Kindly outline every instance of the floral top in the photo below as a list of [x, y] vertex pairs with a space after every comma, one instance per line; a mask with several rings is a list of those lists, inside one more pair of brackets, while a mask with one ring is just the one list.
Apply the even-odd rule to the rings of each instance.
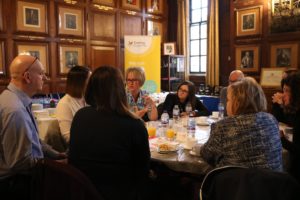
[[[136, 105], [139, 111], [140, 110], [141, 110], [145, 108], [145, 102], [144, 98], [142, 98], [143, 96], [148, 95], [148, 92], [145, 90], [140, 90], [138, 98], [136, 102], [135, 102], [134, 98], [130, 92], [129, 91], [125, 92], [127, 93], [127, 101], [130, 109], [133, 113], [135, 111], [134, 108]], [[149, 119], [147, 113], [142, 117], [144, 121], [149, 121]]]
[[282, 147], [280, 139], [278, 123], [276, 119], [270, 114], [263, 112], [255, 113], [228, 117], [211, 125], [210, 139], [204, 145], [201, 150], [202, 157], [209, 163], [217, 167], [220, 167], [228, 165], [237, 165], [249, 167], [265, 168], [277, 171], [282, 171]]

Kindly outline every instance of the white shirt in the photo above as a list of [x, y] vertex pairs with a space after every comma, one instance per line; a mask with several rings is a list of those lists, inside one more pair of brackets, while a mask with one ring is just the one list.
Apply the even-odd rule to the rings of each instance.
[[72, 121], [74, 116], [78, 110], [85, 106], [86, 106], [85, 102], [83, 98], [76, 98], [69, 96], [71, 95], [66, 94], [58, 103], [56, 109], [56, 117], [58, 120], [60, 131], [62, 135], [67, 142], [69, 142], [70, 136], [70, 130]]

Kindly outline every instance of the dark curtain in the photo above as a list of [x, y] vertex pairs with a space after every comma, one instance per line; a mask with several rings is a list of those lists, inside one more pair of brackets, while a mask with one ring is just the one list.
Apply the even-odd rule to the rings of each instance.
[[167, 38], [166, 42], [176, 42], [177, 40], [177, 31], [178, 13], [178, 4], [177, 0], [169, 0], [167, 1], [168, 7], [168, 16], [167, 33]]

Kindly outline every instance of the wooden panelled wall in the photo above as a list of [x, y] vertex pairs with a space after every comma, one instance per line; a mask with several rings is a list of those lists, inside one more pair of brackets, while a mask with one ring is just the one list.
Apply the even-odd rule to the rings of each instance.
[[[255, 78], [259, 81], [260, 79], [261, 68], [268, 67], [272, 67], [271, 62], [271, 46], [278, 44], [285, 44], [289, 43], [297, 44], [299, 50], [300, 40], [300, 32], [271, 33], [269, 28], [270, 20], [270, 14], [271, 4], [272, 0], [219, 0], [219, 5], [220, 13], [219, 17], [220, 21], [220, 82], [221, 85], [227, 85], [228, 76], [230, 72], [236, 68], [236, 47], [243, 45], [254, 45], [259, 47], [259, 52], [258, 56], [259, 62], [258, 70], [253, 72], [245, 72], [246, 74]], [[260, 20], [261, 28], [261, 33], [252, 35], [242, 36], [237, 36], [236, 17], [236, 12], [242, 9], [252, 8], [257, 6], [261, 6], [262, 10], [262, 15]], [[300, 61], [299, 58], [300, 52], [298, 49], [297, 55], [298, 63], [296, 67], [299, 68]]]
[[[167, 41], [167, 35], [166, 31], [168, 10], [166, 0], [159, 0], [159, 8], [161, 12], [149, 12], [147, 8], [152, 1], [150, 0], [136, 0], [137, 4], [132, 6], [125, 0], [26, 0], [0, 0], [0, 40], [2, 47], [2, 67], [0, 75], [0, 92], [4, 89], [9, 82], [9, 73], [8, 68], [9, 64], [18, 53], [18, 48], [22, 45], [30, 48], [31, 45], [38, 45], [46, 55], [45, 61], [47, 66], [47, 74], [50, 80], [45, 83], [43, 93], [56, 92], [64, 92], [65, 88], [66, 74], [66, 70], [61, 68], [61, 60], [63, 56], [61, 52], [74, 49], [78, 49], [83, 53], [82, 64], [87, 65], [94, 69], [102, 65], [112, 65], [124, 70], [124, 35], [147, 35], [147, 24], [153, 22], [155, 26], [161, 27], [160, 31], [165, 41]], [[30, 7], [30, 3], [34, 3], [40, 5], [45, 8], [45, 24], [41, 24], [41, 26], [45, 25], [45, 30], [41, 29], [41, 32], [31, 31], [31, 28], [25, 30], [19, 25], [21, 12], [16, 12], [19, 2], [24, 3]], [[80, 32], [73, 34], [66, 29], [59, 29], [59, 13], [62, 12], [68, 13], [69, 9], [79, 13], [79, 19], [82, 19], [82, 27], [78, 26]], [[44, 11], [41, 11], [42, 16]]]

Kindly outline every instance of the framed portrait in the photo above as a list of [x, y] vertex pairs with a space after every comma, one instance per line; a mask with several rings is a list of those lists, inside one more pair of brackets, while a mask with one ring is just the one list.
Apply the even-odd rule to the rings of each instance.
[[147, 20], [147, 35], [153, 36], [156, 35], [161, 35], [161, 41], [163, 41], [163, 27], [162, 23], [157, 21]]
[[176, 53], [176, 43], [172, 42], [173, 43], [164, 43], [163, 46], [163, 51], [164, 55], [175, 55]]
[[111, 7], [115, 6], [115, 0], [92, 0], [92, 3], [97, 4], [109, 6], [113, 6]]
[[58, 34], [66, 35], [81, 36], [83, 37], [84, 35], [84, 13], [83, 9], [77, 8], [72, 8], [59, 6], [58, 9]]
[[283, 73], [285, 72], [286, 68], [262, 68], [261, 73], [260, 81], [260, 85], [263, 87], [281, 87], [281, 82]]
[[16, 43], [17, 49], [17, 54], [20, 55], [30, 55], [38, 58], [45, 68], [46, 75], [47, 74], [49, 74], [49, 62], [48, 57], [49, 59], [48, 50], [48, 44], [46, 43], [32, 43], [18, 42], [20, 43]]
[[259, 51], [260, 49], [258, 45], [246, 45], [244, 46], [236, 46], [235, 56], [237, 69], [238, 69], [244, 72], [257, 72], [259, 68]]
[[147, 0], [147, 11], [148, 13], [157, 14], [162, 14], [163, 12], [163, 0]]
[[[90, 16], [90, 28], [91, 38], [97, 40], [104, 40], [115, 41], [116, 39], [116, 15], [115, 13], [97, 12], [92, 12]], [[105, 24], [105, 28], [103, 28], [102, 24]]]
[[284, 44], [273, 44], [272, 43], [270, 51], [271, 53], [270, 59], [271, 58], [270, 62], [272, 67], [284, 67], [291, 68], [289, 67], [296, 68], [298, 67], [298, 44], [296, 43], [286, 43]]
[[261, 30], [262, 14], [262, 6], [257, 6], [259, 7], [252, 7], [244, 9], [240, 9], [236, 11], [236, 26], [237, 30], [236, 35], [239, 36], [254, 35], [261, 34]]
[[59, 47], [59, 74], [67, 74], [69, 70], [73, 67], [77, 65], [84, 65], [85, 63], [85, 50], [83, 45], [74, 45], [64, 44], [60, 44]]
[[17, 31], [26, 31], [43, 33], [47, 33], [47, 6], [46, 2], [37, 3], [35, 2], [17, 1], [17, 10], [16, 23]]
[[122, 0], [122, 8], [127, 9], [135, 10], [140, 11], [141, 9], [141, 0]]
[[4, 46], [4, 42], [2, 41], [0, 41], [0, 76], [5, 74], [5, 55]]

